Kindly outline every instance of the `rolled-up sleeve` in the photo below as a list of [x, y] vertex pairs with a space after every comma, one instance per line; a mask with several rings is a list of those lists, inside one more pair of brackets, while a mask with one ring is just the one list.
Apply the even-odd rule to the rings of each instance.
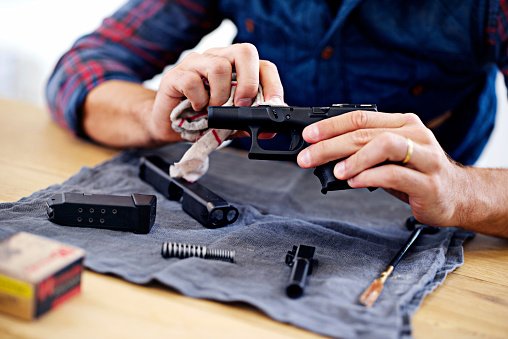
[[84, 136], [81, 126], [80, 111], [87, 95], [93, 88], [106, 81], [114, 79], [140, 83], [160, 73], [166, 65], [173, 64], [182, 52], [195, 46], [202, 37], [217, 27], [222, 20], [214, 1], [198, 0], [131, 0], [110, 17], [106, 18], [98, 29], [76, 41], [72, 48], [60, 58], [47, 84], [46, 93], [49, 109], [54, 120], [74, 134]]

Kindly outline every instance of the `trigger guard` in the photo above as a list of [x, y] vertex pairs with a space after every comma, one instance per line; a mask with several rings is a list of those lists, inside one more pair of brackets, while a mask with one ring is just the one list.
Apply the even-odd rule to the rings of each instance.
[[[251, 143], [250, 150], [248, 154], [249, 159], [272, 160], [289, 160], [294, 161], [299, 153], [303, 148], [305, 144], [303, 138], [301, 138], [296, 146], [291, 150], [268, 150], [261, 147], [258, 142], [258, 137], [260, 133], [260, 127], [249, 127], [251, 132]], [[293, 141], [291, 145], [293, 148]]]
[[251, 144], [249, 154], [251, 153], [255, 153], [264, 151], [264, 149], [259, 145], [258, 141], [259, 129], [260, 131], [259, 127], [248, 127], [250, 128], [251, 136]]

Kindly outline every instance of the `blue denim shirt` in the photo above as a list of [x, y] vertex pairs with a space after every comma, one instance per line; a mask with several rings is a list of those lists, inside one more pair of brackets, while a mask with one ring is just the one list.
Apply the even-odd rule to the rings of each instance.
[[342, 0], [337, 13], [332, 13], [326, 0], [254, 0], [250, 1], [228, 0], [194, 0], [176, 1], [154, 0], [130, 0], [91, 34], [83, 37], [60, 60], [48, 84], [47, 95], [50, 109], [56, 120], [76, 133], [83, 135], [80, 123], [80, 109], [89, 91], [104, 81], [116, 79], [138, 82], [149, 79], [177, 60], [180, 53], [196, 45], [203, 36], [218, 26], [224, 17], [230, 19], [239, 27], [235, 42], [249, 42], [257, 46], [261, 58], [272, 61], [278, 67], [288, 104], [302, 106], [326, 106], [336, 103], [374, 103], [384, 112], [415, 112], [432, 129], [444, 149], [456, 160], [464, 164], [472, 164], [481, 152], [492, 130], [495, 118], [496, 103], [494, 82], [498, 66], [508, 75], [508, 10], [499, 7], [499, 0], [434, 0], [416, 1], [388, 0]]
[[488, 1], [466, 0], [430, 0], [415, 2], [388, 0], [344, 0], [336, 16], [331, 13], [326, 1], [247, 1], [223, 0], [219, 8], [239, 27], [235, 42], [249, 42], [257, 46], [261, 58], [274, 62], [278, 67], [288, 104], [302, 106], [326, 106], [336, 103], [375, 103], [382, 112], [414, 112], [432, 128], [439, 141], [452, 158], [464, 164], [471, 164], [477, 159], [491, 132], [495, 120], [496, 104], [494, 85], [497, 68], [488, 62], [484, 33], [488, 12]]

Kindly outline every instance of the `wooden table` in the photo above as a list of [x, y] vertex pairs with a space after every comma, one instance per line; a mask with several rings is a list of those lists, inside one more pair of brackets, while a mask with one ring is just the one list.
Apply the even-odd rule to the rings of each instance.
[[[169, 336], [176, 338], [319, 338], [320, 336], [291, 326], [273, 321], [260, 312], [247, 306], [225, 304], [186, 297], [160, 286], [138, 286], [110, 276], [97, 274], [87, 270], [83, 273], [82, 293], [34, 322], [28, 322], [0, 313], [0, 338], [151, 338]], [[425, 299], [421, 307], [412, 320], [414, 338], [465, 338], [469, 337], [508, 338], [508, 240], [482, 235], [478, 235], [465, 245], [465, 264], [449, 275], [443, 285]], [[44, 109], [17, 102], [0, 100], [0, 202], [12, 202], [50, 185], [63, 182], [83, 166], [94, 166], [112, 157], [119, 151], [91, 144], [75, 138], [53, 123]]]

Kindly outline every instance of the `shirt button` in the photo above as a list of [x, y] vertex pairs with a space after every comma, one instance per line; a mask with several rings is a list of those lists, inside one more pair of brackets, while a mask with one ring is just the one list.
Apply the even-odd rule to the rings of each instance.
[[329, 46], [326, 46], [321, 52], [321, 58], [326, 60], [331, 58], [333, 55], [334, 51], [333, 47]]
[[254, 22], [251, 18], [247, 18], [245, 21], [245, 27], [248, 33], [253, 33], [255, 27]]
[[411, 88], [411, 94], [414, 96], [418, 96], [422, 94], [424, 90], [423, 86], [421, 85], [416, 85]]

